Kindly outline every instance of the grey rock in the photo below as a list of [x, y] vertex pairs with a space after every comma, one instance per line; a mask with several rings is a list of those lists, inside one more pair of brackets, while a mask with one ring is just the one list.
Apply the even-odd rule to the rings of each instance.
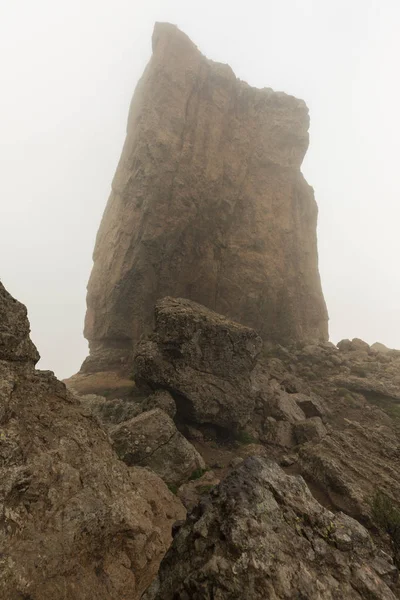
[[313, 417], [304, 421], [296, 423], [295, 428], [294, 426], [296, 439], [298, 444], [301, 444], [312, 441], [317, 442], [324, 438], [327, 433], [327, 431], [320, 417]]
[[167, 484], [177, 486], [188, 480], [192, 473], [205, 468], [204, 460], [197, 451], [176, 428], [171, 418], [162, 409], [153, 409], [115, 427], [110, 430], [110, 435], [113, 441], [114, 447], [119, 457], [129, 466], [136, 465], [149, 467], [164, 480]]
[[251, 374], [262, 347], [262, 341], [255, 331], [236, 323], [193, 302], [183, 299], [165, 298], [156, 304], [155, 315], [155, 333], [139, 344], [135, 358], [135, 371], [138, 384], [144, 382], [155, 388], [159, 387], [169, 389], [174, 395], [178, 412], [187, 422], [208, 423], [232, 429], [243, 427], [249, 420], [255, 407], [255, 395], [252, 389]]
[[377, 552], [368, 533], [359, 523], [342, 513], [334, 514], [324, 508], [315, 500], [301, 477], [285, 475], [276, 464], [258, 457], [254, 457], [247, 460], [220, 483], [190, 514], [185, 524], [177, 532], [172, 545], [161, 565], [157, 581], [144, 597], [148, 600], [251, 600], [306, 598], [310, 600], [331, 600], [335, 598], [350, 600], [395, 600], [395, 596], [379, 573], [390, 573], [391, 565], [375, 570]]

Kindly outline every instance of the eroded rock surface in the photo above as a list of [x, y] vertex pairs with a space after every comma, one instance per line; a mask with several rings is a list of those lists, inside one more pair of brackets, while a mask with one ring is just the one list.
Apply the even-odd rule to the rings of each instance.
[[177, 486], [188, 480], [194, 471], [201, 471], [206, 467], [203, 459], [192, 445], [176, 428], [172, 419], [162, 409], [153, 409], [142, 414], [111, 429], [110, 434], [119, 457], [129, 465], [139, 465], [149, 467], [163, 479], [167, 484]]
[[161, 564], [158, 579], [144, 596], [146, 600], [238, 600], [292, 599], [305, 598], [311, 600], [358, 599], [395, 600], [390, 587], [396, 576], [396, 569], [389, 558], [376, 550], [366, 529], [356, 521], [342, 513], [334, 514], [324, 508], [315, 500], [301, 477], [288, 476], [274, 463], [258, 457], [248, 459], [224, 480], [192, 512], [185, 523], [176, 534], [171, 548]]
[[300, 167], [308, 146], [309, 115], [305, 102], [268, 88], [256, 89], [237, 79], [229, 66], [206, 59], [184, 33], [170, 24], [156, 24], [153, 36], [153, 55], [138, 85], [130, 108], [125, 145], [112, 185], [112, 190], [97, 237], [94, 253], [94, 264], [88, 287], [85, 334], [90, 343], [91, 356], [82, 367], [85, 372], [127, 369], [133, 344], [152, 329], [153, 307], [157, 300], [167, 295], [189, 298], [246, 325], [256, 328], [263, 337], [277, 341], [327, 339], [327, 313], [320, 286], [316, 241], [317, 208], [312, 190], [301, 173]]
[[251, 417], [255, 404], [255, 396], [252, 389], [251, 374], [262, 347], [261, 339], [254, 330], [236, 323], [204, 307], [185, 299], [165, 298], [157, 303], [155, 310], [155, 333], [139, 343], [135, 359], [135, 374], [138, 382], [144, 382], [154, 388], [167, 388], [173, 395], [182, 418], [199, 423], [211, 423], [219, 426], [233, 429], [243, 426]]
[[[304, 427], [310, 428], [310, 424], [295, 423], [298, 442], [303, 442], [298, 451], [298, 470], [324, 494], [330, 505], [345, 511], [356, 518], [369, 519], [371, 500], [378, 489], [398, 503], [400, 496], [400, 396], [400, 353], [392, 351], [386, 354], [369, 347], [364, 341], [355, 339], [342, 341], [338, 348], [332, 344], [304, 345], [288, 349], [276, 347], [270, 351], [271, 357], [266, 357], [265, 368], [274, 378], [282, 393], [290, 389], [289, 397], [297, 401], [298, 406], [311, 417], [310, 421], [315, 423], [315, 417], [322, 416], [326, 432], [318, 425], [318, 434], [306, 440]], [[312, 403], [307, 402], [307, 396], [314, 398]]]
[[173, 522], [184, 515], [183, 506], [156, 475], [145, 469], [137, 468], [130, 469], [117, 458], [105, 434], [91, 416], [86, 416], [82, 406], [50, 372], [35, 371], [34, 364], [38, 359], [38, 354], [29, 337], [29, 326], [25, 308], [8, 294], [0, 282], [0, 598], [10, 600], [63, 600], [75, 598], [82, 600], [120, 600], [124, 598], [137, 599], [151, 581], [170, 542], [170, 533]]

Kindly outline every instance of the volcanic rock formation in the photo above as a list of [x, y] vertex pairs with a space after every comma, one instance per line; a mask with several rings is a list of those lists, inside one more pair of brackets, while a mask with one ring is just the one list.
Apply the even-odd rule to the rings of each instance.
[[144, 596], [145, 600], [246, 600], [284, 599], [331, 600], [335, 599], [358, 600], [396, 600], [389, 586], [396, 577], [396, 569], [389, 558], [376, 550], [367, 531], [356, 521], [341, 512], [335, 514], [323, 508], [313, 497], [301, 477], [286, 476], [276, 464], [257, 457], [249, 459], [233, 472], [194, 509], [181, 529], [177, 532], [172, 546], [161, 565], [158, 579]]
[[281, 342], [297, 340], [323, 340], [327, 338], [327, 314], [318, 274], [316, 235], [317, 209], [312, 190], [299, 170], [308, 146], [309, 111], [303, 101], [268, 88], [256, 89], [237, 79], [229, 66], [206, 59], [184, 33], [170, 24], [156, 24], [153, 36], [153, 55], [135, 92], [130, 111], [125, 144], [96, 241], [93, 268], [88, 287], [85, 335], [89, 341], [91, 356], [81, 368], [87, 372], [122, 368], [142, 333], [151, 331], [153, 307], [157, 300], [167, 295], [192, 299], [243, 324], [256, 328], [262, 337]]
[[34, 366], [39, 356], [29, 337], [29, 326], [25, 307], [10, 296], [0, 282], [0, 598], [6, 600], [59, 600], [63, 599], [98, 600], [137, 599], [150, 583], [170, 542], [173, 521], [184, 516], [184, 508], [154, 473], [138, 467], [129, 468], [116, 457], [106, 436], [95, 421], [82, 406], [50, 372], [36, 371]]
[[251, 374], [262, 346], [262, 341], [254, 330], [231, 321], [195, 303], [185, 299], [165, 298], [157, 303], [155, 310], [155, 333], [139, 343], [134, 362], [137, 384], [144, 382], [152, 388], [165, 388], [172, 391], [182, 417], [186, 421], [200, 423], [211, 423], [221, 427], [235, 429], [246, 424], [254, 411], [255, 399], [251, 383]]

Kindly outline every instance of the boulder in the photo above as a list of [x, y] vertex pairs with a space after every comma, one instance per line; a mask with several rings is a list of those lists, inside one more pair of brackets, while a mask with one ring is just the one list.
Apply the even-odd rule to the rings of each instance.
[[157, 408], [161, 409], [173, 419], [176, 414], [176, 406], [175, 402], [173, 398], [169, 392], [165, 390], [157, 390], [147, 398], [143, 404], [143, 410], [148, 411]]
[[180, 499], [187, 510], [192, 510], [198, 503], [202, 495], [207, 494], [220, 482], [213, 471], [207, 471], [200, 477], [192, 480], [180, 486], [177, 493], [178, 498]]
[[287, 475], [274, 463], [259, 457], [251, 457], [228, 476], [190, 513], [186, 522], [176, 532], [172, 546], [162, 562], [157, 580], [144, 596], [144, 600], [243, 600], [253, 600], [303, 598], [314, 600], [341, 598], [348, 600], [396, 600], [389, 586], [396, 576], [396, 569], [388, 557], [382, 562], [366, 529], [356, 521], [341, 512], [335, 514], [324, 508], [315, 500], [301, 477]]
[[309, 143], [309, 114], [304, 101], [268, 88], [256, 89], [237, 79], [229, 66], [206, 59], [191, 40], [175, 26], [165, 23], [156, 23], [153, 35], [153, 54], [136, 89], [129, 112], [126, 140], [96, 241], [93, 268], [88, 285], [85, 337], [89, 340], [91, 356], [81, 368], [87, 372], [129, 367], [132, 348], [153, 326], [152, 309], [157, 300], [166, 296], [186, 297], [259, 331], [263, 338], [281, 341], [328, 339], [327, 314], [319, 277], [316, 234], [317, 208], [313, 191], [301, 174], [301, 165]]
[[316, 416], [308, 419], [301, 422], [296, 423], [295, 428], [294, 426], [295, 436], [298, 444], [301, 444], [313, 441], [314, 442], [318, 442], [326, 436], [327, 431], [320, 417]]
[[171, 392], [177, 405], [178, 416], [187, 422], [208, 423], [231, 429], [243, 427], [250, 419], [255, 405], [255, 395], [252, 387], [251, 374], [262, 347], [262, 341], [254, 330], [234, 322], [200, 305], [185, 299], [165, 298], [157, 303], [155, 310], [155, 327], [154, 334], [139, 343], [135, 359], [134, 368], [138, 384], [144, 383], [154, 389], [165, 388]]
[[355, 352], [370, 352], [370, 347], [367, 343], [362, 340], [358, 338], [353, 338], [352, 340], [346, 339], [340, 341], [337, 345], [340, 351]]
[[76, 598], [80, 600], [119, 600], [123, 598], [138, 599], [154, 577], [161, 559], [170, 543], [172, 523], [183, 516], [185, 511], [179, 500], [171, 494], [161, 479], [151, 472], [141, 468], [130, 469], [117, 458], [106, 435], [96, 421], [49, 371], [35, 371], [34, 366], [38, 353], [29, 338], [29, 325], [25, 308], [10, 296], [0, 283], [0, 516], [0, 598], [10, 600], [62, 600]]
[[176, 428], [171, 418], [162, 409], [153, 409], [115, 427], [110, 430], [110, 435], [113, 441], [114, 447], [119, 457], [129, 466], [136, 465], [149, 467], [156, 473], [168, 484], [172, 486], [178, 486], [189, 479], [192, 474], [204, 470], [205, 466], [204, 461], [197, 451]]

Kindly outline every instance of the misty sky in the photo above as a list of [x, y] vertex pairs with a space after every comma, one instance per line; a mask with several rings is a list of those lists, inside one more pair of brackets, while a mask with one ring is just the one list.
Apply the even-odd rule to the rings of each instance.
[[76, 372], [88, 349], [82, 334], [86, 291], [94, 241], [124, 139], [128, 108], [134, 88], [150, 56], [153, 22], [170, 21], [183, 29], [209, 58], [230, 64], [237, 76], [256, 87], [270, 87], [304, 98], [311, 111], [311, 144], [302, 169], [314, 189], [319, 207], [319, 250], [322, 284], [330, 315], [330, 334], [333, 342], [345, 337], [360, 337], [371, 343], [378, 341], [400, 349], [400, 240], [399, 167], [400, 111], [399, 106], [400, 0], [211, 0], [0, 0], [0, 52], [1, 70], [0, 121], [1, 208], [0, 227], [0, 278], [11, 293], [28, 306], [33, 338], [42, 356], [39, 367], [54, 370], [60, 378]]

